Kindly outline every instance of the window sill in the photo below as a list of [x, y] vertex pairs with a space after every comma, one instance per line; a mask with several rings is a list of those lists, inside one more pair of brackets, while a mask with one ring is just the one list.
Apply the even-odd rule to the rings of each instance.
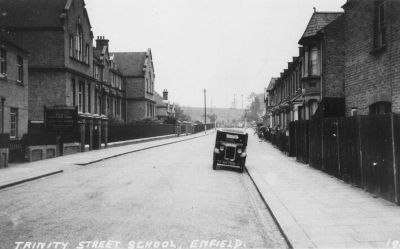
[[302, 80], [307, 80], [318, 79], [322, 76], [318, 75], [311, 75], [313, 76], [308, 76], [302, 77]]
[[387, 47], [386, 43], [385, 45], [382, 45], [378, 47], [374, 47], [373, 50], [370, 51], [370, 54], [378, 54], [385, 51]]
[[17, 85], [22, 86], [24, 86], [24, 82], [20, 81], [16, 81]]
[[0, 75], [0, 80], [2, 80], [7, 81], [7, 75]]
[[70, 56], [69, 58], [73, 61], [77, 62], [83, 65], [90, 67], [90, 64], [89, 64], [84, 61], [78, 60], [77, 58], [73, 57]]

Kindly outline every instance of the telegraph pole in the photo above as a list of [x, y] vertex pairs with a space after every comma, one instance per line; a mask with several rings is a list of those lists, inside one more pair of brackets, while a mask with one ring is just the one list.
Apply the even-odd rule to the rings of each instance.
[[206, 123], [207, 125], [206, 121], [207, 119], [206, 108], [206, 89], [204, 89], [204, 130], [206, 135], [207, 128]]

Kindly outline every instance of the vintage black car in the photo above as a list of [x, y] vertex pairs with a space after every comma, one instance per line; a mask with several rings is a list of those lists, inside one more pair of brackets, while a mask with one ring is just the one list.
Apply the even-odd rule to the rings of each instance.
[[246, 150], [248, 138], [248, 134], [242, 131], [238, 130], [226, 129], [217, 131], [214, 151], [213, 156], [213, 169], [215, 170], [218, 164], [235, 167], [239, 168], [240, 172], [244, 171], [245, 164], [247, 155]]

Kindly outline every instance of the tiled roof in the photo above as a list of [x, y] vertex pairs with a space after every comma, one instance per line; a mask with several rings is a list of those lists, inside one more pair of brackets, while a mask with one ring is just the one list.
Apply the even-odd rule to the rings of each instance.
[[10, 28], [17, 27], [32, 27], [36, 28], [43, 27], [62, 27], [62, 22], [60, 16], [70, 0], [0, 0], [0, 27], [4, 28], [6, 27]]
[[154, 99], [156, 103], [156, 106], [159, 107], [166, 107], [166, 105], [163, 101], [163, 99], [161, 95], [156, 92], [154, 92]]
[[119, 69], [124, 76], [144, 76], [145, 72], [143, 69], [145, 65], [146, 56], [146, 52], [120, 52], [116, 53], [113, 53], [114, 55], [115, 60]]
[[311, 18], [301, 39], [314, 36], [323, 28], [335, 20], [343, 14], [342, 12], [314, 12], [314, 13]]
[[267, 91], [270, 91], [274, 89], [275, 84], [278, 79], [279, 78], [271, 78], [271, 80], [268, 86]]
[[4, 34], [0, 31], [0, 42], [2, 42], [6, 43], [11, 46], [19, 50], [21, 51], [19, 52], [25, 52], [23, 53], [29, 54], [29, 52], [20, 46], [15, 42], [12, 40], [10, 40], [8, 36]]

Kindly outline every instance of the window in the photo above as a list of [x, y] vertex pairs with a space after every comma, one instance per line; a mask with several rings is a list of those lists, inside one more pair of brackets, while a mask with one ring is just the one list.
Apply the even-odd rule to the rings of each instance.
[[103, 115], [102, 108], [102, 98], [101, 94], [98, 93], [97, 109], [97, 113], [101, 115], [102, 113]]
[[0, 52], [0, 74], [3, 74], [1, 75], [6, 76], [7, 72], [7, 53], [5, 49], [1, 49]]
[[77, 25], [77, 29], [75, 39], [75, 58], [81, 61], [82, 61], [83, 57], [82, 59], [83, 39], [83, 34], [81, 26]]
[[16, 108], [10, 108], [10, 138], [17, 138], [18, 134], [18, 109]]
[[23, 81], [23, 58], [21, 56], [17, 56], [17, 82], [18, 82], [22, 83]]
[[377, 102], [369, 106], [369, 114], [372, 115], [376, 115], [387, 114], [392, 112], [391, 107], [391, 103], [389, 102], [383, 101], [379, 101], [381, 102]]
[[106, 114], [107, 116], [110, 112], [110, 100], [107, 96], [106, 101]]
[[69, 40], [69, 55], [70, 57], [74, 57], [74, 39], [73, 35], [70, 35]]
[[358, 108], [354, 107], [352, 108], [351, 109], [351, 116], [357, 116], [358, 112]]
[[312, 101], [310, 105], [310, 116], [313, 116], [317, 110], [318, 108], [318, 102], [316, 101]]
[[88, 64], [89, 64], [89, 46], [90, 45], [86, 44], [85, 53], [85, 63]]
[[304, 77], [308, 77], [309, 75], [309, 66], [308, 68], [309, 60], [308, 61], [309, 57], [308, 49], [305, 48], [304, 50], [303, 65], [303, 75]]
[[311, 50], [310, 57], [310, 65], [311, 69], [310, 71], [311, 75], [316, 76], [314, 75], [319, 75], [319, 70], [318, 55], [318, 51], [317, 47], [313, 47]]
[[87, 93], [88, 99], [87, 103], [88, 101], [87, 107], [88, 105], [87, 111], [88, 109], [88, 113], [91, 113], [92, 109], [91, 108], [91, 87], [89, 82], [87, 85]]
[[72, 105], [75, 106], [76, 106], [76, 90], [75, 79], [73, 79], [71, 80], [72, 88]]
[[84, 102], [83, 97], [84, 86], [83, 82], [79, 82], [78, 93], [78, 110], [79, 112], [83, 112], [83, 106]]
[[319, 76], [320, 74], [320, 65], [318, 49], [316, 46], [312, 46], [314, 47], [305, 47], [304, 55], [303, 71], [303, 75], [304, 77], [315, 76]]
[[117, 99], [114, 99], [113, 113], [116, 117], [117, 113]]
[[375, 48], [379, 48], [385, 45], [386, 43], [386, 25], [385, 6], [385, 1], [382, 1], [377, 4], [375, 12], [376, 13], [375, 22]]

